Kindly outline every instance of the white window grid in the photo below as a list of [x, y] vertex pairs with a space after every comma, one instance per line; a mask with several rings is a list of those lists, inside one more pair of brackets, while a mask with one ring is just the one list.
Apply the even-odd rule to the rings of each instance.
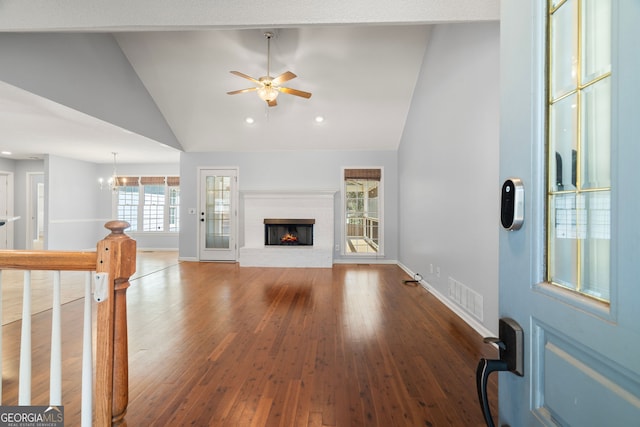
[[169, 185], [165, 176], [164, 184], [141, 184], [133, 186], [122, 186], [114, 193], [115, 213], [118, 219], [126, 221], [131, 225], [129, 231], [154, 233], [152, 232], [179, 232], [179, 215], [180, 193], [179, 186]]

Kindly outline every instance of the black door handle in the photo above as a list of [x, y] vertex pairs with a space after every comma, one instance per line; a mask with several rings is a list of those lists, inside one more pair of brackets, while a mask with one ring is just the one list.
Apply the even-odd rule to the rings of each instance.
[[476, 381], [478, 397], [485, 421], [488, 427], [495, 427], [490, 410], [488, 400], [487, 389], [488, 377], [492, 372], [507, 371], [511, 372], [519, 376], [523, 376], [524, 354], [524, 348], [523, 331], [519, 324], [514, 320], [509, 318], [501, 318], [499, 321], [499, 334], [500, 338], [485, 338], [484, 342], [498, 344], [500, 357], [499, 359], [480, 359], [476, 372]]
[[485, 421], [488, 427], [494, 427], [493, 419], [490, 410], [488, 400], [487, 389], [488, 377], [492, 372], [501, 371], [507, 371], [507, 362], [502, 360], [494, 359], [489, 359], [481, 358], [476, 371], [476, 383], [478, 396]]

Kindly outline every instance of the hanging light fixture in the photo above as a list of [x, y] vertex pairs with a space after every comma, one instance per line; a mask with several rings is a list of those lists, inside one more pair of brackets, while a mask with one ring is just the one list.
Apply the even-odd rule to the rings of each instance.
[[115, 192], [118, 188], [120, 186], [126, 185], [126, 178], [122, 178], [118, 177], [117, 172], [117, 153], [112, 151], [113, 159], [113, 169], [112, 176], [105, 182], [103, 178], [99, 178], [99, 184], [101, 190], [108, 189]]

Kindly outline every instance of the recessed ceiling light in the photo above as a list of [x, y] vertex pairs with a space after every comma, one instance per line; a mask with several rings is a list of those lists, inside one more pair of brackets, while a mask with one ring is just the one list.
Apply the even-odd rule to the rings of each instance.
[[247, 117], [246, 119], [245, 117], [245, 122], [248, 124], [252, 124], [254, 123], [254, 119], [251, 117]]
[[316, 116], [315, 118], [315, 122], [320, 123], [322, 123], [324, 121], [324, 117], [322, 116]]
[[4, 155], [12, 155], [12, 152], [8, 151], [2, 151], [1, 154]]

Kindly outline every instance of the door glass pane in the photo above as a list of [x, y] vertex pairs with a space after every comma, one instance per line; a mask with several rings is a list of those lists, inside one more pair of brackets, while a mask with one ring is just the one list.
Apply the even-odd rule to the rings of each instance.
[[577, 24], [577, 1], [573, 0], [567, 0], [551, 17], [551, 37], [550, 41], [551, 57], [551, 77], [550, 81], [552, 98], [555, 99], [564, 94], [576, 89], [577, 75], [578, 49]]
[[609, 301], [609, 284], [610, 263], [609, 259], [610, 243], [610, 191], [599, 191], [586, 194], [587, 238], [581, 242], [582, 292]]
[[596, 78], [611, 71], [611, 5], [609, 1], [595, 0], [582, 0], [582, 43], [581, 47], [582, 57], [581, 71], [582, 75], [581, 80], [584, 84]]
[[574, 190], [576, 186], [577, 122], [576, 93], [557, 102], [550, 107], [550, 127], [549, 131], [550, 165], [550, 170], [549, 177], [551, 181], [550, 185], [553, 191]]
[[550, 95], [548, 109], [548, 194], [547, 281], [608, 302], [610, 294], [610, 243], [611, 135], [611, 0], [576, 0], [558, 1], [550, 0], [548, 46], [548, 78]]
[[582, 136], [581, 159], [582, 186], [587, 189], [609, 187], [611, 183], [610, 158], [610, 128], [611, 120], [610, 101], [611, 97], [610, 76], [584, 89], [582, 93]]
[[227, 176], [206, 176], [206, 183], [205, 237], [205, 247], [209, 249], [227, 249], [230, 247], [231, 193], [231, 178]]
[[550, 280], [559, 285], [575, 290], [578, 282], [577, 277], [577, 272], [575, 268], [577, 264], [577, 249], [578, 251], [577, 239], [579, 234], [578, 221], [578, 210], [576, 205], [577, 199], [575, 192], [567, 194], [559, 194], [550, 196], [550, 204], [555, 215], [550, 224], [551, 231], [549, 241], [549, 272]]

